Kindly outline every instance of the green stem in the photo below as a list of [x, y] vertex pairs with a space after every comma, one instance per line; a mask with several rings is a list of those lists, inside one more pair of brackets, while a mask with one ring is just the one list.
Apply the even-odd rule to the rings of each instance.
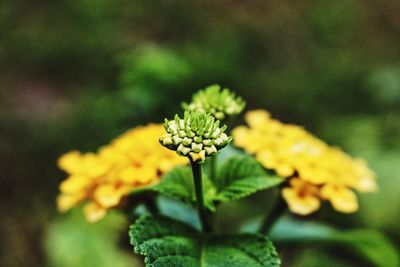
[[202, 171], [201, 164], [193, 161], [190, 157], [189, 159], [191, 164], [194, 181], [195, 189], [196, 200], [197, 202], [198, 214], [200, 219], [201, 225], [203, 232], [207, 233], [211, 232], [212, 227], [211, 226], [208, 221], [206, 211], [204, 205], [204, 199], [202, 181]]
[[277, 202], [269, 214], [265, 217], [263, 222], [261, 225], [259, 232], [263, 234], [268, 234], [271, 229], [278, 219], [286, 212], [287, 208], [287, 206], [282, 197], [280, 196], [277, 201]]

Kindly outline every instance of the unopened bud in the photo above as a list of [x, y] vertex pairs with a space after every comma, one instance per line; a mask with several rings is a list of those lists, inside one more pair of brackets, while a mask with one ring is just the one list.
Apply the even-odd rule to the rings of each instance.
[[219, 85], [211, 85], [204, 89], [199, 91], [193, 95], [191, 103], [183, 103], [182, 106], [185, 110], [202, 112], [209, 113], [219, 120], [223, 120], [227, 117], [236, 115], [242, 112], [245, 107], [246, 103], [242, 98], [237, 96], [227, 88], [222, 89]]
[[220, 122], [213, 117], [212, 115], [201, 112], [190, 112], [188, 111], [184, 113], [184, 118], [180, 119], [176, 114], [174, 120], [170, 121], [166, 120], [164, 126], [167, 132], [168, 133], [160, 138], [160, 143], [169, 149], [177, 151], [178, 154], [182, 156], [189, 156], [194, 161], [201, 162], [205, 160], [205, 157], [214, 155], [225, 146], [232, 141], [233, 138], [224, 133], [226, 126], [219, 127]]

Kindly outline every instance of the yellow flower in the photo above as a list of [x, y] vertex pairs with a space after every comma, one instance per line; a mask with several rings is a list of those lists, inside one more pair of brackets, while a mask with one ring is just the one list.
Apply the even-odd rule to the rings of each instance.
[[84, 206], [83, 211], [88, 222], [93, 223], [98, 221], [104, 218], [107, 212], [106, 208], [101, 207], [100, 205], [95, 202], [89, 202]]
[[57, 202], [58, 210], [61, 212], [65, 212], [77, 205], [83, 200], [87, 197], [86, 196], [84, 193], [81, 193], [77, 194], [60, 194], [57, 198]]
[[320, 205], [320, 200], [318, 196], [318, 188], [311, 184], [298, 178], [294, 178], [290, 181], [291, 187], [283, 188], [282, 192], [282, 196], [287, 203], [290, 211], [297, 214], [302, 215], [307, 215], [319, 209]]
[[186, 160], [180, 157], [173, 152], [165, 149], [159, 145], [158, 139], [160, 135], [164, 133], [164, 128], [162, 124], [147, 124], [149, 125], [139, 127], [129, 130], [111, 142], [110, 144], [100, 148], [97, 153], [81, 153], [77, 151], [68, 152], [59, 158], [58, 166], [70, 176], [60, 183], [60, 194], [57, 198], [58, 209], [62, 212], [69, 210], [83, 201], [87, 201], [83, 211], [88, 221], [93, 222], [100, 220], [106, 215], [108, 209], [116, 207], [121, 204], [123, 198], [129, 194], [133, 189], [149, 185], [158, 182], [162, 175], [177, 165], [185, 164]]
[[344, 186], [338, 185], [333, 185], [327, 184], [322, 187], [320, 192], [322, 197], [330, 201], [333, 207], [338, 211], [345, 213], [350, 213], [354, 212], [358, 210], [358, 206], [357, 197], [355, 193], [350, 189]]
[[[377, 188], [374, 172], [369, 169], [365, 161], [351, 157], [340, 149], [328, 145], [299, 126], [282, 123], [272, 118], [268, 112], [263, 110], [249, 111], [245, 116], [248, 126], [239, 126], [233, 130], [234, 144], [244, 149], [247, 153], [252, 154], [266, 168], [275, 170], [278, 175], [290, 179], [296, 175], [296, 182], [290, 182], [288, 188], [283, 189], [282, 194], [292, 212], [303, 215], [308, 214], [318, 209], [320, 200], [326, 200], [330, 202], [335, 210], [346, 213], [355, 212], [358, 208], [357, 198], [353, 190], [357, 190], [361, 192], [374, 192]], [[305, 188], [314, 188], [313, 194], [306, 194]], [[300, 187], [300, 181], [304, 182]]]

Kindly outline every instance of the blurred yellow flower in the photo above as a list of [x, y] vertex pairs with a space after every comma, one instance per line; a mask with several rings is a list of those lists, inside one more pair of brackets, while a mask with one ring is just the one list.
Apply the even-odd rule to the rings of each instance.
[[319, 191], [317, 187], [311, 184], [296, 177], [296, 178], [291, 179], [290, 183], [291, 187], [287, 187], [282, 190], [282, 195], [285, 200], [288, 204], [290, 210], [294, 213], [302, 215], [306, 215], [311, 213], [319, 209], [320, 205], [320, 200], [318, 196], [318, 191]]
[[121, 204], [122, 199], [134, 189], [152, 184], [157, 183], [162, 175], [174, 167], [186, 163], [186, 159], [178, 156], [175, 152], [164, 149], [159, 143], [157, 138], [165, 132], [163, 124], [148, 124], [148, 125], [135, 128], [128, 131], [111, 142], [110, 144], [99, 149], [97, 153], [81, 153], [77, 151], [72, 151], [67, 153], [60, 157], [58, 163], [59, 167], [67, 173], [69, 177], [60, 183], [60, 193], [57, 199], [58, 208], [62, 213], [84, 201], [87, 200], [83, 210], [86, 217], [89, 222], [95, 222], [103, 218], [106, 214], [108, 209], [115, 207]]
[[254, 155], [259, 162], [266, 168], [275, 170], [278, 175], [289, 179], [288, 187], [282, 189], [282, 195], [292, 212], [301, 215], [307, 215], [319, 209], [321, 200], [326, 200], [330, 202], [335, 210], [346, 213], [358, 211], [358, 204], [356, 195], [353, 189], [362, 192], [374, 192], [377, 188], [374, 172], [369, 169], [365, 161], [351, 157], [338, 148], [328, 145], [299, 126], [282, 123], [272, 118], [266, 110], [255, 110], [247, 113], [245, 117], [248, 126], [238, 126], [233, 131], [235, 145], [242, 148], [247, 152]]

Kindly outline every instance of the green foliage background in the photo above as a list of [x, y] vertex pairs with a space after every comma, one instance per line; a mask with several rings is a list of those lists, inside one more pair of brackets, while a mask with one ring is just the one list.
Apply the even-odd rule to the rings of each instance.
[[[247, 100], [249, 108], [265, 108], [282, 121], [300, 124], [330, 143], [339, 145], [354, 155], [367, 158], [378, 175], [380, 188], [379, 193], [360, 196], [361, 211], [351, 216], [338, 214], [326, 207], [312, 219], [334, 223], [339, 228], [367, 227], [383, 230], [395, 244], [400, 245], [400, 171], [400, 5], [397, 0], [275, 1], [215, 1], [95, 0], [49, 1], [7, 0], [0, 2], [0, 194], [0, 266], [77, 266], [69, 260], [75, 256], [88, 259], [88, 255], [106, 253], [108, 259], [114, 258], [115, 266], [134, 266], [136, 262], [130, 251], [126, 222], [117, 214], [92, 230], [104, 234], [93, 247], [80, 256], [68, 246], [68, 241], [85, 248], [94, 241], [83, 236], [91, 227], [86, 226], [80, 213], [62, 216], [57, 213], [54, 202], [58, 184], [64, 176], [56, 167], [57, 156], [71, 149], [94, 150], [128, 128], [150, 121], [160, 122], [180, 110], [179, 101], [188, 100], [193, 92], [214, 82], [229, 87]], [[338, 248], [327, 250], [310, 246], [293, 248], [277, 247], [287, 266], [359, 266], [356, 259]], [[258, 194], [253, 197], [223, 206], [221, 227], [229, 232], [239, 228], [246, 218], [268, 209], [270, 198]], [[97, 262], [86, 262], [80, 266], [108, 266], [99, 258]], [[110, 250], [107, 236], [114, 240], [115, 250]]]

